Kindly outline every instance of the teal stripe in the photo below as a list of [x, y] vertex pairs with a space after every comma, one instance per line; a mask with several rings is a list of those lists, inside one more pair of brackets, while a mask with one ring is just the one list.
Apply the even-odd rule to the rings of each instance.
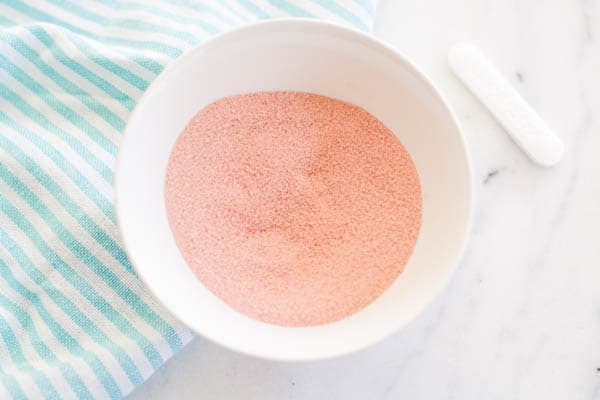
[[[237, 26], [240, 21], [236, 21], [230, 17], [209, 6], [205, 5], [200, 2], [193, 1], [187, 0], [172, 0], [172, 2], [180, 6], [189, 8], [195, 11], [212, 15], [219, 19], [229, 26]], [[246, 18], [233, 9], [231, 7], [225, 0], [221, 0], [221, 5], [227, 8], [229, 12], [230, 12], [242, 21], [246, 21]], [[131, 3], [132, 2], [126, 3], [121, 2], [122, 5]], [[169, 3], [165, 4], [168, 8]], [[197, 18], [193, 18], [194, 20]]]
[[[130, 357], [121, 346], [114, 342], [90, 319], [61, 291], [56, 289], [41, 271], [35, 267], [25, 253], [0, 226], [0, 240], [5, 247], [17, 261], [23, 267], [34, 282], [44, 289], [47, 294], [85, 333], [97, 343], [105, 347], [115, 358], [133, 385], [139, 385], [143, 380], [142, 376]], [[25, 228], [30, 239], [37, 245], [41, 240], [33, 227], [18, 210], [11, 205], [4, 197], [0, 195], [0, 210], [8, 216], [15, 225]], [[57, 257], [52, 257], [49, 261], [49, 265], [59, 272], [64, 272], [64, 262]], [[42, 246], [44, 253], [48, 253], [47, 247]], [[91, 294], [86, 292], [85, 298]], [[67, 279], [68, 282], [74, 279]]]
[[[89, 284], [85, 281], [51, 249], [27, 219], [8, 201], [0, 194], [0, 209], [29, 239], [41, 253], [51, 266], [85, 298], [107, 318], [110, 314], [106, 300], [100, 297]], [[115, 357], [132, 383], [136, 385], [144, 381], [142, 376], [130, 357], [121, 346], [111, 341], [107, 335], [96, 326], [93, 321], [89, 318], [69, 299], [57, 290], [49, 294], [82, 329], [91, 337], [108, 348]], [[42, 274], [41, 281], [46, 280], [45, 286], [49, 284]], [[21, 249], [18, 256], [23, 257], [24, 253]], [[19, 261], [17, 255], [12, 255]], [[7, 242], [5, 236], [2, 241]], [[112, 322], [109, 317], [108, 321]]]
[[[164, 67], [162, 64], [148, 57], [135, 55], [135, 51], [141, 50], [137, 47], [132, 47], [125, 50], [120, 47], [110, 47], [111, 50], [126, 59], [157, 75]], [[87, 43], [82, 36], [73, 33], [67, 29], [66, 29], [57, 25], [53, 27], [64, 36], [69, 38], [74, 45], [81, 51], [87, 54], [92, 58], [92, 55], [97, 57], [104, 58], [98, 55], [98, 51]], [[136, 76], [136, 79], [141, 79], [134, 74], [126, 70], [127, 71], [126, 75]], [[98, 42], [99, 46], [105, 47], [105, 44]]]
[[[107, 152], [112, 155], [116, 155], [117, 151], [117, 145], [110, 140], [97, 128], [79, 114], [62, 102], [53, 94], [43, 86], [29, 76], [24, 71], [1, 54], [0, 55], [0, 67], [25, 86], [34, 93], [49, 106], [82, 131], [92, 140]], [[52, 79], [66, 91], [82, 101], [87, 107], [93, 110], [98, 103], [89, 95], [56, 73], [56, 71], [43, 62], [36, 56], [36, 52], [29, 48], [30, 53], [29, 56], [33, 57], [32, 61], [44, 74]], [[27, 51], [24, 47], [17, 46], [16, 49], [20, 51]], [[98, 111], [98, 115], [102, 116], [101, 111]], [[21, 39], [17, 39], [17, 45], [20, 40]], [[7, 37], [1, 34], [0, 37]], [[123, 120], [120, 125], [124, 125]]]
[[[93, 48], [78, 36], [74, 35], [67, 31], [61, 29], [61, 33], [69, 39], [73, 45], [77, 47], [82, 53], [95, 63], [124, 80], [128, 82], [143, 92], [148, 86], [150, 83], [136, 74], [117, 64], [107, 57], [101, 55], [98, 50]], [[139, 61], [134, 60], [131, 55], [120, 52], [123, 57], [145, 68], [156, 74], [158, 74], [163, 68], [162, 64], [155, 63], [148, 66], [141, 65]], [[117, 51], [116, 49], [112, 49], [113, 51]]]
[[[159, 33], [176, 38], [181, 39], [191, 45], [198, 43], [198, 37], [191, 33], [174, 29], [170, 29], [141, 20], [127, 19], [119, 19], [115, 20], [106, 20], [108, 24], [119, 27], [128, 29], [137, 30], [147, 33]], [[210, 24], [203, 22], [197, 24], [201, 29], [210, 34], [214, 34], [220, 31], [217, 28]]]
[[12, 21], [1, 15], [0, 16], [0, 25], [7, 26], [11, 26], [16, 24]]
[[[137, 295], [123, 284], [119, 278], [73, 236], [71, 232], [64, 227], [56, 217], [38, 197], [1, 163], [0, 166], [0, 178], [6, 182], [45, 222], [69, 250], [83, 262], [127, 303], [137, 303], [139, 312], [141, 301]], [[153, 366], [157, 369], [163, 363], [163, 359], [153, 345], [125, 318], [118, 312], [102, 297], [96, 294], [91, 286], [86, 287], [87, 283], [84, 279], [77, 277], [74, 281], [76, 286], [80, 286], [92, 294], [91, 298], [95, 307], [107, 317], [122, 332], [136, 342]], [[54, 256], [58, 258], [58, 254], [50, 254], [50, 247], [43, 243], [40, 236], [38, 248], [47, 250], [49, 262]], [[65, 271], [70, 274], [77, 274], [71, 267], [65, 263]], [[144, 311], [148, 312], [147, 306]]]
[[249, 11], [259, 18], [264, 19], [268, 18], [271, 16], [251, 1], [247, 0], [237, 0], [237, 2]]
[[[29, 26], [27, 29], [41, 42], [49, 49], [58, 61], [112, 97], [125, 107], [128, 111], [132, 111], [135, 106], [135, 100], [125, 93], [103, 78], [97, 75], [67, 55], [56, 43], [48, 33], [41, 28], [36, 26]], [[123, 120], [107, 109], [101, 110], [106, 113], [110, 118], [109, 123], [117, 130], [121, 131], [124, 126]], [[85, 92], [83, 95], [86, 96]]]
[[375, 12], [375, 6], [374, 1], [368, 0], [353, 0], [354, 2], [360, 6], [369, 13], [370, 16], [373, 16]]
[[19, 342], [12, 330], [4, 318], [0, 317], [0, 333], [5, 343], [13, 363], [19, 368], [19, 370], [30, 375], [39, 389], [45, 399], [60, 399], [59, 395], [47, 376], [36, 368], [28, 361], [24, 355]]
[[[16, 192], [21, 196], [48, 225], [52, 230], [69, 249], [93, 271], [127, 303], [147, 322], [152, 325], [165, 330], [164, 335], [174, 352], [181, 348], [181, 342], [175, 331], [159, 317], [129, 288], [108, 268], [84, 246], [67, 230], [38, 197], [11, 172], [0, 163], [0, 177]], [[162, 358], [151, 343], [123, 318], [113, 310], [112, 312], [120, 318], [122, 333], [130, 333], [138, 342], [152, 364], [156, 367], [162, 365]], [[125, 263], [131, 271], [131, 266], [122, 250], [118, 248], [122, 256], [121, 263]], [[112, 310], [111, 306], [107, 303], [107, 309]], [[109, 240], [116, 246], [115, 242]]]
[[[43, 305], [38, 294], [31, 291], [20, 283], [6, 264], [0, 258], [0, 277], [6, 281], [11, 287], [16, 292], [29, 301], [35, 308], [41, 318], [52, 333], [68, 350], [71, 354], [83, 360], [89, 365], [97, 379], [107, 392], [112, 399], [122, 399], [122, 394], [117, 384], [103, 363], [96, 355], [84, 348], [58, 323], [54, 319]], [[0, 228], [0, 240], [9, 252], [12, 250], [13, 258], [16, 252], [17, 257], [21, 257], [20, 261], [16, 258], [19, 262], [24, 262], [21, 266], [34, 282], [53, 298], [52, 295], [56, 291], [43, 275], [38, 271], [34, 271], [35, 267], [11, 238]]]
[[[128, 48], [127, 51], [121, 49], [117, 47], [113, 47], [112, 49], [143, 68], [156, 75], [157, 75], [164, 69], [164, 65], [157, 61], [146, 56], [141, 56], [131, 52], [136, 50], [136, 48]], [[76, 35], [72, 34], [73, 33], [67, 31], [63, 31], [80, 50], [83, 51], [86, 49], [93, 51], [89, 45], [88, 45]]]
[[314, 17], [312, 14], [302, 8], [299, 7], [284, 0], [268, 0], [268, 2], [274, 6], [295, 17]]
[[12, 375], [5, 372], [1, 367], [2, 363], [0, 363], [0, 379], [12, 398], [12, 400], [27, 400], [27, 397], [23, 391], [19, 383]]
[[[244, 15], [238, 11], [235, 7], [232, 6], [232, 3], [236, 3], [236, 0], [222, 0], [221, 5], [228, 9], [227, 10], [238, 18], [244, 23], [251, 21], [251, 19], [249, 19], [247, 15]], [[241, 23], [235, 23], [235, 26], [243, 25]]]
[[[151, 5], [128, 2], [121, 2], [101, 0], [92, 0], [98, 3], [100, 3], [110, 7], [117, 11], [123, 10], [132, 11], [143, 11], [153, 15], [162, 17], [181, 24], [196, 26], [200, 26], [206, 31], [212, 34], [216, 33], [222, 29], [222, 27], [217, 28], [212, 25], [206, 23], [202, 18], [196, 17], [190, 17], [165, 10]], [[198, 12], [206, 12], [213, 9], [200, 4], [181, 1], [177, 3], [190, 3], [188, 4], [177, 4]], [[217, 12], [215, 16], [221, 19], [228, 27], [236, 25], [230, 18], [225, 18]]]
[[[0, 112], [0, 122], [1, 122], [18, 133], [45, 154], [58, 168], [62, 170], [65, 174], [83, 193], [89, 199], [113, 222], [115, 221], [114, 211], [111, 202], [96, 189], [87, 178], [80, 173], [78, 169], [50, 144], [34, 133], [20, 125], [1, 111]], [[3, 87], [0, 83], [0, 95]]]
[[150, 58], [142, 56], [132, 55], [131, 58], [135, 63], [141, 66], [156, 75], [161, 73], [165, 66], [162, 64]]
[[[123, 249], [92, 219], [82, 210], [80, 206], [69, 197], [67, 193], [26, 154], [17, 146], [0, 134], [0, 146], [10, 154], [37, 180], [90, 235], [99, 244], [104, 248], [122, 265], [133, 275], [133, 269]], [[174, 352], [181, 348], [182, 344], [177, 334], [173, 328], [149, 307], [131, 290], [119, 282], [119, 287], [116, 288], [121, 297], [131, 304], [135, 311], [139, 315], [162, 335]], [[118, 282], [118, 278], [109, 271], [112, 277], [109, 278], [110, 283]]]
[[[223, 27], [217, 27], [207, 22], [200, 18], [194, 18], [182, 16], [150, 5], [101, 0], [92, 0], [95, 2], [111, 8], [115, 11], [125, 10], [136, 11], [143, 11], [155, 16], [159, 16], [167, 18], [178, 23], [188, 24], [192, 23], [195, 27], [199, 27], [206, 32], [212, 35], [223, 30]], [[107, 24], [148, 32], [157, 32], [161, 33], [184, 40], [190, 44], [197, 44], [198, 38], [190, 32], [180, 30], [167, 28], [163, 25], [157, 25], [153, 23], [144, 22], [142, 15], [137, 19], [108, 19]], [[209, 8], [202, 5], [198, 5], [205, 10]], [[90, 18], [98, 18], [97, 13]], [[228, 22], [227, 26], [233, 25]], [[51, 0], [54, 1], [62, 1], [60, 0]]]
[[32, 346], [38, 355], [46, 362], [50, 365], [56, 365], [67, 382], [79, 399], [91, 399], [93, 398], [80, 376], [69, 364], [59, 360], [50, 348], [44, 342], [40, 336], [34, 324], [33, 320], [25, 310], [0, 293], [0, 307], [11, 313], [13, 317], [17, 320], [23, 329], [28, 334]]
[[134, 271], [128, 260], [126, 254], [119, 244], [96, 223], [54, 180], [51, 176], [46, 173], [37, 163], [4, 135], [0, 135], [0, 146], [20, 164], [36, 179], [91, 236], [94, 240], [105, 248], [113, 257], [117, 261], [125, 267], [128, 272], [134, 275]]
[[[161, 33], [179, 39], [183, 40], [190, 44], [197, 43], [197, 38], [188, 32], [169, 28], [151, 23], [141, 20], [122, 18], [110, 18], [85, 8], [81, 7], [69, 0], [46, 0], [49, 2], [59, 6], [63, 10], [72, 14], [79, 18], [87, 20], [105, 27], [115, 27], [135, 30], [146, 33]], [[218, 30], [214, 26], [204, 23], [199, 26], [209, 33], [214, 33]]]
[[363, 30], [369, 30], [369, 26], [365, 25], [364, 21], [351, 12], [345, 8], [341, 6], [336, 2], [332, 0], [316, 0], [316, 2], [325, 8], [347, 21], [359, 28]]
[[[82, 160], [92, 167], [108, 183], [112, 185], [112, 169], [107, 166], [104, 162], [99, 159], [84, 146], [80, 141], [57, 126], [50, 121], [39, 111], [24, 101], [21, 97], [0, 82], [0, 95], [10, 102], [14, 106], [18, 108], [29, 120], [34, 122], [41, 128], [46, 131], [52, 133], [60, 139], [80, 156]], [[0, 59], [3, 57], [0, 54]]]
[[181, 54], [181, 50], [179, 48], [153, 41], [144, 41], [118, 38], [102, 37], [98, 37], [85, 30], [76, 27], [71, 24], [33, 7], [19, 0], [11, 0], [7, 5], [17, 11], [33, 19], [40, 21], [52, 23], [58, 25], [85, 36], [102, 42], [119, 45], [123, 45], [135, 48], [142, 48], [158, 52], [174, 58]]

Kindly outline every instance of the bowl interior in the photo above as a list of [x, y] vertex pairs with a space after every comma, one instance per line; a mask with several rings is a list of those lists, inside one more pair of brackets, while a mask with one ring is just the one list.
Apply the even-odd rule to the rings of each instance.
[[[139, 275], [157, 298], [178, 318], [203, 336], [238, 351], [267, 358], [291, 360], [316, 359], [342, 354], [371, 344], [401, 327], [426, 306], [447, 280], [461, 252], [468, 227], [471, 204], [469, 163], [461, 135], [451, 114], [435, 90], [414, 67], [393, 51], [366, 35], [330, 24], [298, 20], [264, 22], [224, 34], [191, 51], [170, 66], [150, 87], [139, 103], [129, 122], [120, 152], [116, 183], [117, 211], [122, 236], [128, 253]], [[164, 177], [170, 151], [179, 134], [194, 114], [212, 101], [234, 94], [274, 90], [288, 90], [310, 92], [333, 97], [359, 105], [381, 120], [396, 134], [412, 156], [420, 176], [423, 198], [423, 214], [422, 227], [413, 255], [405, 269], [390, 289], [369, 306], [349, 318], [323, 326], [294, 328], [276, 326], [256, 321], [236, 312], [207, 290], [195, 277], [179, 253], [168, 224], [164, 202]]]

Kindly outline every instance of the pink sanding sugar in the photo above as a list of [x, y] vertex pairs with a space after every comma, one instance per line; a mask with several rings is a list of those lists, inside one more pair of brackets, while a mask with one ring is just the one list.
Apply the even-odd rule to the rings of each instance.
[[256, 319], [277, 325], [306, 326], [327, 323], [346, 317], [369, 304], [386, 290], [402, 271], [412, 252], [421, 223], [421, 195], [418, 175], [410, 156], [395, 136], [381, 122], [359, 107], [327, 97], [297, 92], [263, 92], [225, 98], [212, 103], [197, 114], [181, 134], [171, 154], [166, 176], [165, 193], [168, 217], [177, 245], [193, 272], [207, 288], [236, 310]]

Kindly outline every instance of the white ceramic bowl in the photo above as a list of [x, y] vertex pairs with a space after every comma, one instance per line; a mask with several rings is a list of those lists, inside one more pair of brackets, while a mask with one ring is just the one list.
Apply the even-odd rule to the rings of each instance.
[[[472, 206], [470, 166], [462, 135], [450, 110], [430, 81], [405, 58], [369, 35], [332, 24], [305, 20], [276, 20], [259, 23], [222, 34], [188, 52], [170, 65], [152, 84], [139, 102], [129, 121], [120, 150], [116, 179], [116, 206], [119, 225], [126, 250], [139, 276], [159, 301], [178, 318], [202, 336], [236, 351], [261, 357], [280, 360], [315, 360], [349, 353], [378, 341], [405, 325], [431, 302], [452, 273], [465, 244]], [[304, 91], [329, 96], [359, 105], [382, 121], [396, 134], [412, 156], [421, 180], [423, 199], [423, 217], [421, 230], [411, 259], [394, 284], [378, 299], [360, 312], [334, 323], [312, 327], [280, 327], [256, 321], [235, 311], [206, 289], [188, 268], [173, 239], [167, 219], [164, 201], [164, 177], [169, 154], [179, 134], [194, 114], [208, 104], [222, 97], [243, 93], [274, 90]]]

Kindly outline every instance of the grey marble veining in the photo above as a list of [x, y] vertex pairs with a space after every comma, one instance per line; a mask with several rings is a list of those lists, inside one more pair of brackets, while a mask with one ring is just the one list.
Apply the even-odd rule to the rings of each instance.
[[[444, 293], [418, 318], [403, 331], [365, 351], [339, 359], [307, 364], [272, 363], [238, 355], [198, 339], [133, 394], [131, 399], [414, 399], [600, 399], [600, 0], [454, 0], [386, 0], [380, 5], [377, 34], [405, 53], [432, 77], [459, 116], [473, 161], [477, 203], [470, 243], [460, 266]], [[444, 61], [449, 45], [461, 40], [475, 41], [565, 142], [565, 159], [552, 170], [532, 165], [496, 123], [450, 73]]]

